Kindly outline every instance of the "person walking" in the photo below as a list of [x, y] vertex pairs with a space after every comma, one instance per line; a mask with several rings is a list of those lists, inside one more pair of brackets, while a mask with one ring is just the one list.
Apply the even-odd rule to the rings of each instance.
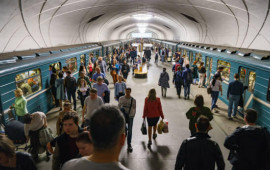
[[128, 127], [126, 133], [127, 131], [127, 141], [128, 149], [127, 147], [128, 152], [132, 152], [133, 150], [131, 143], [132, 138], [132, 134], [133, 122], [136, 112], [136, 101], [131, 95], [131, 88], [126, 88], [125, 91], [125, 96], [120, 97], [119, 100], [118, 106], [119, 108], [122, 112], [124, 111], [127, 116], [128, 114], [128, 120], [126, 122]]
[[130, 66], [128, 65], [126, 60], [124, 60], [121, 70], [121, 72], [123, 76], [124, 79], [127, 79], [128, 75], [130, 71]]
[[181, 88], [183, 85], [183, 74], [181, 70], [181, 66], [179, 65], [177, 69], [177, 71], [174, 75], [173, 82], [175, 85], [178, 97], [179, 98], [180, 98], [181, 92]]
[[93, 153], [89, 156], [71, 160], [63, 166], [62, 170], [87, 170], [91, 169], [96, 170], [129, 170], [119, 162], [119, 157], [121, 150], [124, 145], [126, 135], [124, 130], [125, 126], [125, 121], [123, 116], [119, 109], [115, 106], [107, 105], [98, 108], [93, 114], [88, 125], [90, 130], [89, 136], [93, 143]]
[[196, 132], [195, 123], [199, 116], [203, 115], [207, 117], [210, 122], [213, 118], [213, 114], [209, 108], [204, 106], [204, 99], [202, 95], [196, 95], [194, 102], [195, 107], [191, 107], [187, 112], [186, 115], [187, 119], [189, 119], [189, 129], [191, 133], [192, 137]]
[[184, 97], [185, 101], [187, 99], [189, 99], [190, 93], [190, 86], [192, 82], [192, 72], [189, 68], [189, 64], [188, 63], [185, 67], [185, 70], [183, 72], [184, 88]]
[[113, 81], [114, 85], [116, 83], [118, 79], [119, 69], [119, 64], [118, 64], [116, 59], [113, 59], [113, 61], [111, 67], [111, 74]]
[[97, 83], [94, 83], [93, 85], [93, 89], [94, 87], [97, 91], [97, 95], [102, 98], [103, 102], [105, 102], [105, 93], [107, 92], [109, 93], [110, 91], [107, 84], [105, 84], [103, 79], [101, 76], [97, 78]]
[[84, 102], [84, 106], [82, 112], [82, 121], [84, 126], [89, 123], [90, 119], [91, 116], [93, 111], [95, 110], [100, 106], [104, 104], [103, 100], [102, 99], [97, 93], [98, 93], [97, 89], [94, 88], [90, 90], [90, 95], [87, 97], [86, 98]]
[[123, 78], [122, 76], [118, 76], [118, 82], [116, 82], [115, 87], [115, 99], [118, 101], [120, 97], [125, 95], [126, 84], [123, 80], [122, 82]]
[[152, 134], [152, 128], [153, 130], [153, 139], [155, 140], [157, 136], [156, 129], [157, 131], [157, 124], [160, 116], [161, 117], [163, 121], [164, 117], [160, 99], [159, 97], [156, 97], [156, 91], [153, 87], [151, 90], [150, 88], [148, 95], [145, 99], [143, 115], [143, 119], [147, 118], [148, 126], [148, 146], [149, 148], [152, 144], [152, 138], [151, 140]]
[[[236, 117], [237, 109], [241, 96], [244, 91], [243, 83], [239, 81], [239, 75], [237, 72], [234, 76], [234, 81], [230, 82], [228, 87], [227, 94], [227, 99], [229, 100], [228, 113], [228, 118], [231, 119], [232, 119], [231, 116], [235, 118]], [[233, 114], [232, 114], [232, 110], [233, 110]]]
[[[220, 92], [222, 97], [222, 83], [220, 79], [220, 76], [217, 74], [215, 74], [213, 78], [210, 82], [211, 90], [212, 90], [211, 94], [212, 100], [211, 107], [211, 111], [215, 108], [216, 108], [216, 103], [218, 99], [219, 95], [219, 91]], [[215, 112], [219, 112], [216, 110], [215, 110]]]
[[258, 114], [256, 110], [252, 109], [247, 109], [245, 112], [244, 120], [246, 124], [242, 127], [237, 129], [230, 135], [226, 137], [224, 144], [225, 147], [230, 150], [229, 159], [233, 166], [232, 170], [270, 170], [270, 137], [269, 133], [266, 128], [256, 125], [257, 117], [258, 119]]
[[193, 136], [183, 141], [177, 155], [175, 167], [175, 170], [215, 170], [215, 163], [217, 166], [217, 170], [223, 170], [225, 169], [225, 165], [222, 153], [218, 144], [218, 143], [210, 139], [210, 137], [208, 134], [209, 129], [211, 129], [211, 126], [207, 117], [203, 116], [200, 116], [196, 121], [195, 125], [197, 133]]
[[158, 85], [161, 86], [162, 97], [163, 95], [166, 99], [166, 97], [167, 88], [170, 88], [169, 81], [169, 75], [166, 71], [166, 68], [163, 68], [163, 71], [160, 75]]
[[82, 108], [84, 107], [84, 102], [85, 98], [89, 95], [90, 88], [88, 87], [87, 82], [83, 79], [81, 79], [79, 83], [78, 89], [78, 93]]

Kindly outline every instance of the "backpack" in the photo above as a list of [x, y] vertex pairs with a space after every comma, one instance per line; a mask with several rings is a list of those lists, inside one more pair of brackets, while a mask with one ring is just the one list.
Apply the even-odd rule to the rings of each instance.
[[191, 84], [193, 80], [192, 77], [192, 72], [191, 71], [187, 71], [187, 83], [190, 84]]
[[183, 84], [183, 81], [182, 72], [177, 71], [176, 73], [175, 71], [175, 81], [180, 81], [181, 84]]
[[67, 89], [72, 90], [76, 90], [76, 79], [73, 77], [66, 77], [66, 83], [65, 81]]

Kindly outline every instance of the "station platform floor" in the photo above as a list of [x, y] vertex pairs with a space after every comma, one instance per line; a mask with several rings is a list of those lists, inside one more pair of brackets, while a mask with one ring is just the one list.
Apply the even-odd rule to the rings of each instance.
[[[191, 94], [189, 100], [184, 100], [183, 95], [184, 90], [182, 89], [180, 100], [176, 94], [176, 90], [172, 82], [172, 78], [173, 74], [171, 70], [172, 66], [172, 63], [167, 63], [161, 64], [161, 62], [155, 64], [152, 58], [150, 64], [147, 78], [134, 78], [130, 73], [127, 80], [127, 86], [132, 88], [131, 95], [137, 100], [137, 112], [134, 120], [132, 141], [133, 151], [132, 153], [128, 153], [126, 144], [123, 148], [119, 159], [123, 165], [133, 170], [172, 170], [174, 169], [176, 157], [180, 146], [183, 140], [189, 137], [190, 133], [188, 127], [188, 121], [185, 114], [190, 107], [194, 106], [194, 97], [198, 94], [203, 94], [206, 106], [210, 107], [211, 101], [211, 97], [207, 93], [205, 88], [199, 88], [195, 85], [191, 85]], [[143, 120], [142, 117], [144, 104], [144, 100], [147, 95], [150, 88], [156, 88], [158, 98], [160, 97], [165, 118], [169, 123], [169, 133], [158, 135], [157, 139], [153, 143], [151, 150], [147, 149], [148, 135], [142, 135], [140, 129]], [[214, 113], [214, 119], [210, 122], [213, 128], [209, 133], [213, 140], [218, 143], [222, 151], [227, 170], [231, 169], [231, 166], [227, 159], [229, 151], [223, 147], [225, 137], [234, 131], [238, 126], [242, 126], [244, 123], [243, 119], [239, 117], [233, 120], [227, 120], [227, 106], [221, 101], [219, 99], [217, 103], [220, 108], [218, 113]], [[158, 80], [163, 67], [166, 67], [170, 77], [170, 87], [167, 91], [167, 98], [161, 97], [161, 90], [158, 84]], [[49, 128], [50, 126], [55, 133], [55, 126], [59, 108], [54, 108], [47, 115]], [[40, 156], [41, 161], [37, 163], [38, 170], [51, 170], [52, 158], [47, 162], [45, 160], [45, 154]], [[110, 83], [109, 87], [111, 91], [111, 104], [118, 104], [114, 99], [114, 89], [111, 77], [107, 72], [107, 77]], [[79, 101], [77, 101], [77, 111], [81, 116], [81, 106]]]

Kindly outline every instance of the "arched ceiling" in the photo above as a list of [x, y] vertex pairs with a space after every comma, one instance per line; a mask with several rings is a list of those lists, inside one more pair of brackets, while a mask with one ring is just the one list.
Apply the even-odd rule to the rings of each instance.
[[[269, 0], [135, 0], [31, 0], [0, 0], [0, 53], [5, 52], [30, 49], [51, 47], [55, 46], [104, 41], [110, 40], [125, 39], [133, 32], [138, 32], [137, 23], [148, 23], [147, 32], [152, 32], [160, 39], [202, 43], [266, 50], [270, 49], [270, 29], [269, 6]], [[150, 20], [144, 21], [138, 21], [131, 16], [137, 14], [149, 14], [153, 16]]]

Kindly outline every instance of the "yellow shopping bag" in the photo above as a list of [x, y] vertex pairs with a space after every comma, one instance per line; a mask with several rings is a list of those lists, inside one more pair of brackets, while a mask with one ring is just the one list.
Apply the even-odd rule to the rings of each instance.
[[159, 134], [162, 134], [163, 127], [164, 125], [164, 123], [161, 119], [160, 122], [159, 122], [157, 130]]

